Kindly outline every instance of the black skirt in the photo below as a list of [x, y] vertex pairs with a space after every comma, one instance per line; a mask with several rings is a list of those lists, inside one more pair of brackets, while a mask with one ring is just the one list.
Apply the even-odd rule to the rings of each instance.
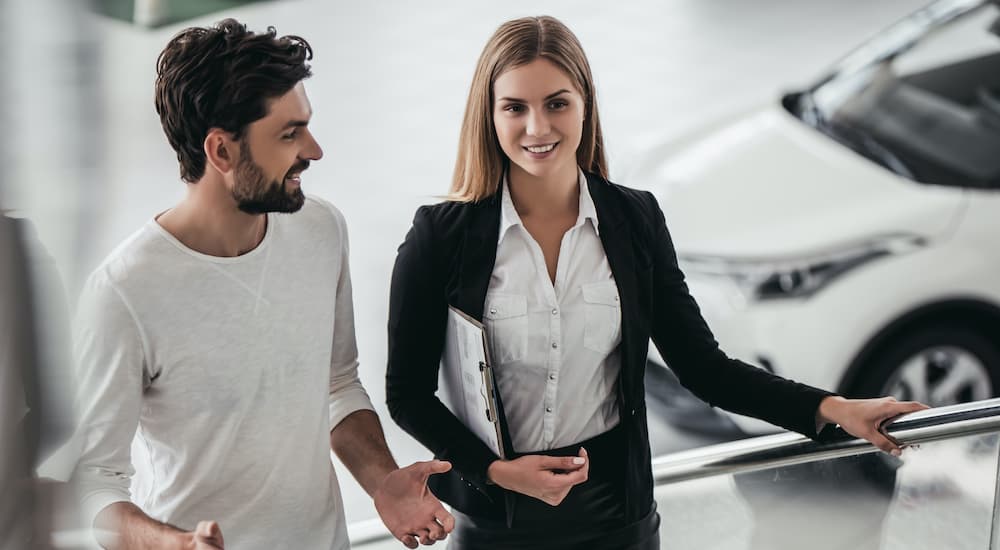
[[649, 514], [637, 521], [627, 521], [624, 513], [625, 462], [625, 437], [622, 429], [617, 427], [592, 439], [562, 448], [526, 454], [539, 454], [551, 456], [576, 456], [581, 446], [587, 449], [590, 465], [588, 480], [572, 488], [559, 506], [551, 506], [537, 499], [517, 493], [508, 492], [506, 496], [513, 499], [510, 526], [500, 518], [473, 517], [453, 509], [457, 527], [448, 538], [448, 550], [534, 550], [566, 550], [578, 548], [590, 548], [608, 550], [656, 550], [660, 547], [658, 534], [660, 518], [652, 502]]

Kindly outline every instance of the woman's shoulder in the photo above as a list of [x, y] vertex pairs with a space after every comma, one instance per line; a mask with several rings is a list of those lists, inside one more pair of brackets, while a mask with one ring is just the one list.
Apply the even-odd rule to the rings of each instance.
[[655, 218], [659, 208], [658, 204], [652, 193], [613, 182], [596, 174], [589, 173], [585, 174], [589, 182], [592, 193], [599, 196], [592, 197], [596, 200], [612, 201], [627, 219], [633, 219], [637, 216], [644, 219], [649, 218]]
[[440, 231], [451, 229], [462, 229], [474, 220], [488, 214], [492, 208], [498, 208], [497, 199], [495, 195], [476, 202], [464, 202], [445, 200], [434, 204], [424, 205], [417, 209], [414, 220], [415, 225], [419, 223], [427, 224]]
[[450, 251], [458, 247], [470, 230], [482, 232], [484, 227], [492, 224], [491, 220], [496, 217], [498, 221], [499, 206], [491, 203], [493, 196], [482, 201], [472, 202], [444, 201], [418, 207], [412, 222], [412, 228], [408, 238], [433, 245], [436, 249]]

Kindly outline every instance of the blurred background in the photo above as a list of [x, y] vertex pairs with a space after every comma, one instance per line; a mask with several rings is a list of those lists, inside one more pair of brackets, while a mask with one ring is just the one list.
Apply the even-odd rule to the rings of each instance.
[[[809, 88], [858, 45], [927, 3], [923, 0], [759, 0], [755, 2], [688, 0], [609, 2], [559, 0], [483, 3], [454, 0], [353, 2], [321, 0], [224, 1], [108, 0], [88, 3], [72, 0], [3, 0], [0, 18], [0, 118], [4, 129], [0, 143], [0, 209], [3, 219], [3, 323], [4, 482], [19, 483], [34, 462], [57, 489], [43, 493], [39, 524], [47, 523], [55, 497], [55, 523], [63, 529], [75, 529], [71, 506], [59, 506], [60, 484], [73, 466], [72, 376], [68, 367], [66, 330], [79, 289], [88, 274], [114, 247], [152, 217], [172, 206], [185, 193], [174, 154], [163, 135], [153, 105], [154, 63], [162, 47], [179, 29], [234, 17], [256, 29], [303, 36], [314, 46], [313, 77], [305, 83], [315, 114], [310, 126], [326, 154], [303, 175], [303, 190], [334, 202], [346, 216], [351, 236], [351, 258], [362, 379], [384, 423], [389, 443], [401, 465], [430, 455], [391, 422], [384, 406], [385, 327], [390, 273], [396, 251], [418, 206], [435, 202], [448, 190], [463, 110], [475, 62], [487, 38], [500, 23], [516, 16], [548, 14], [560, 18], [579, 36], [593, 67], [613, 182], [656, 191], [668, 213], [671, 191], [660, 161], [689, 146], [691, 134], [703, 134], [762, 106], [779, 108], [783, 94]], [[649, 381], [654, 455], [755, 434], [694, 405], [687, 406], [667, 375]], [[370, 500], [338, 464], [349, 523], [376, 517]], [[721, 139], [691, 154], [716, 159], [733, 141]], [[30, 338], [13, 332], [27, 321], [36, 329]], [[7, 506], [8, 516], [31, 513]], [[983, 359], [988, 376], [999, 367]], [[19, 501], [3, 490], [4, 505]], [[678, 234], [698, 236], [686, 225]], [[780, 164], [781, 151], [766, 158]], [[796, 227], [785, 227], [794, 242]]]

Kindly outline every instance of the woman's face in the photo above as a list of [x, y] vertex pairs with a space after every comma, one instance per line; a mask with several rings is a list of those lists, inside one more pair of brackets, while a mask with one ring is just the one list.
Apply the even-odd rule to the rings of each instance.
[[506, 71], [495, 80], [493, 87], [494, 96], [493, 115], [496, 134], [501, 148], [510, 160], [512, 171], [519, 169], [535, 177], [557, 177], [576, 172], [576, 152], [581, 140], [585, 109], [583, 98], [568, 75], [551, 62], [542, 57], [531, 62]]

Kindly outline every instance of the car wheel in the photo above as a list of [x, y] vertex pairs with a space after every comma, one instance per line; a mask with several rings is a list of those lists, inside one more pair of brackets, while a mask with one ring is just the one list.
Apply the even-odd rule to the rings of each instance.
[[934, 407], [987, 399], [1000, 394], [1000, 349], [977, 331], [961, 327], [937, 327], [923, 328], [906, 334], [892, 341], [865, 365], [862, 375], [853, 393], [863, 397], [870, 397], [890, 395], [898, 399], [919, 401]]

